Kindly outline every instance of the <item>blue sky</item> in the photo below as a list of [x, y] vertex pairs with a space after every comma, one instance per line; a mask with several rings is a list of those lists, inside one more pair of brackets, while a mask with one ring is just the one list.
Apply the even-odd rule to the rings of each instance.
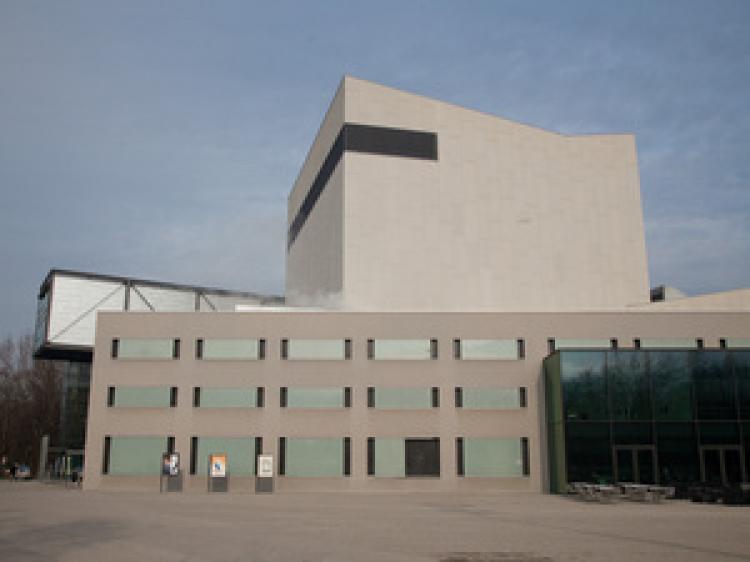
[[56, 267], [277, 293], [283, 292], [286, 197], [340, 78], [346, 73], [564, 133], [634, 132], [637, 136], [651, 284], [670, 283], [692, 294], [750, 286], [750, 1], [671, 1], [315, 2], [65, 1], [0, 0], [0, 337], [32, 331], [36, 291], [48, 269]]

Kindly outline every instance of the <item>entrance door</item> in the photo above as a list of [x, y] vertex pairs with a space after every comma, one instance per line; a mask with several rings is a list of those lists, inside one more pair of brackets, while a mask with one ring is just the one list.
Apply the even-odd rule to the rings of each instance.
[[655, 484], [656, 472], [655, 455], [653, 446], [616, 446], [614, 449], [615, 471], [615, 481], [620, 482], [629, 482], [645, 484]]
[[412, 476], [440, 476], [440, 454], [439, 439], [435, 438], [431, 439], [405, 439], [405, 473], [407, 477]]
[[725, 486], [742, 482], [744, 473], [740, 447], [736, 446], [703, 446], [700, 451], [701, 455], [701, 481], [705, 483]]

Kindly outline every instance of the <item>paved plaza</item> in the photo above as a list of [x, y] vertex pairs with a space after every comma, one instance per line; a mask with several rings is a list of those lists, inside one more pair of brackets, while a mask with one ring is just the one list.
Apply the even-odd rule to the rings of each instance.
[[695, 504], [679, 500], [656, 505], [623, 502], [612, 504], [585, 503], [562, 497], [515, 493], [473, 495], [445, 493], [375, 494], [369, 493], [243, 495], [172, 494], [117, 492], [87, 492], [54, 484], [0, 482], [0, 560], [17, 562], [36, 561], [244, 561], [386, 561], [481, 562], [618, 561], [658, 560], [665, 561], [750, 560], [750, 508]]

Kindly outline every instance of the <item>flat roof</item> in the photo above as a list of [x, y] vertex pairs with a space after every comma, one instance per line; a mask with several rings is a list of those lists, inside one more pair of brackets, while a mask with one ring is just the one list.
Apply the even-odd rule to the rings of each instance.
[[47, 274], [39, 289], [39, 299], [48, 291], [52, 278], [56, 275], [85, 279], [115, 282], [126, 284], [138, 285], [169, 289], [191, 291], [226, 296], [233, 296], [251, 298], [256, 298], [264, 302], [284, 303], [284, 297], [279, 295], [271, 295], [253, 292], [224, 289], [219, 288], [143, 279], [138, 278], [95, 273], [72, 270], [53, 268]]

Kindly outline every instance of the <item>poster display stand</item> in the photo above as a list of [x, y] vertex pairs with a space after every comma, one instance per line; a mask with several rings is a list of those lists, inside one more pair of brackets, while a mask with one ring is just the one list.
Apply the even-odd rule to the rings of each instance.
[[257, 458], [256, 474], [255, 489], [256, 493], [272, 493], [274, 488], [273, 469], [273, 455], [259, 455]]
[[176, 452], [170, 452], [162, 454], [162, 459], [160, 477], [160, 492], [182, 492], [182, 472], [180, 466], [180, 455]]
[[208, 456], [208, 492], [227, 492], [229, 484], [228, 455], [225, 453], [213, 453]]

